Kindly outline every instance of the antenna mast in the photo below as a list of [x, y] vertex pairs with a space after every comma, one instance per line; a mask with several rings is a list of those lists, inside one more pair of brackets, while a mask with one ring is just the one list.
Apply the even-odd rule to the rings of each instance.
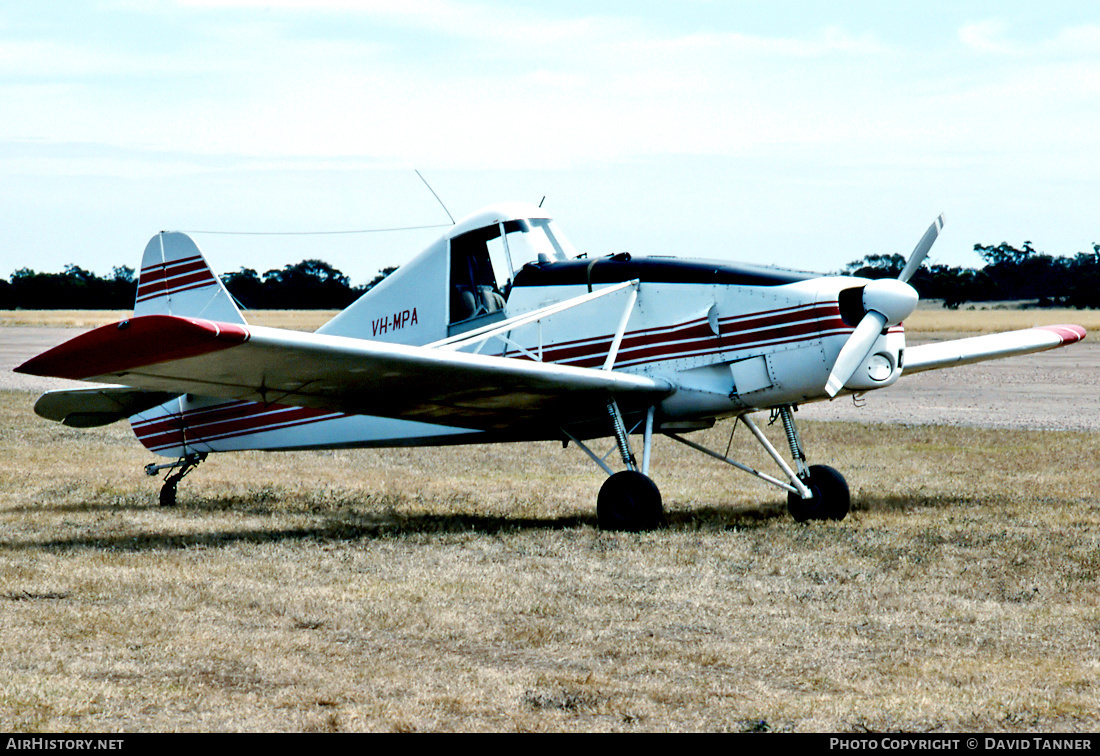
[[419, 170], [414, 169], [417, 175], [433, 195], [447, 214], [453, 226], [455, 224], [455, 220], [438, 195], [419, 171]]

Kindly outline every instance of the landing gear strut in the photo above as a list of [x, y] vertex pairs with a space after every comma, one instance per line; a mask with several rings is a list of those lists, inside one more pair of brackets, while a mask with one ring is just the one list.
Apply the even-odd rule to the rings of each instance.
[[784, 406], [775, 410], [783, 424], [792, 456], [798, 469], [798, 478], [809, 491], [810, 497], [804, 496], [802, 492], [788, 491], [788, 511], [797, 522], [811, 520], [843, 520], [850, 508], [850, 493], [846, 482], [839, 472], [831, 467], [823, 465], [807, 466], [800, 436], [794, 423], [790, 406]]
[[647, 414], [642, 470], [638, 471], [636, 460], [629, 444], [629, 436], [616, 400], [611, 399], [607, 406], [622, 460], [627, 469], [611, 475], [601, 488], [597, 500], [597, 519], [601, 529], [639, 532], [662, 527], [666, 522], [660, 492], [652, 480], [647, 476], [654, 411], [652, 407]]
[[[665, 436], [750, 474], [787, 492], [789, 512], [796, 521], [845, 519], [850, 507], [850, 493], [847, 483], [837, 470], [824, 465], [807, 465], [801, 439], [793, 419], [794, 407], [787, 405], [773, 409], [771, 422], [781, 419], [794, 465], [789, 464], [748, 414], [740, 415], [735, 422], [745, 425], [785, 476], [786, 480], [767, 474], [728, 457], [724, 454], [709, 449], [666, 428], [660, 430]], [[600, 489], [597, 502], [597, 516], [600, 529], [635, 531], [651, 530], [667, 524], [660, 493], [647, 474], [650, 461], [655, 408], [649, 408], [645, 421], [642, 461], [639, 469], [629, 443], [629, 433], [637, 430], [637, 425], [628, 432], [615, 399], [610, 399], [607, 406], [617, 445], [626, 471], [616, 472], [580, 440], [563, 428], [565, 438], [574, 442], [610, 476]]]
[[147, 475], [155, 475], [162, 470], [168, 469], [175, 471], [166, 476], [159, 495], [160, 506], [171, 507], [176, 505], [177, 486], [180, 480], [192, 471], [207, 457], [207, 453], [197, 453], [182, 457], [174, 463], [162, 465], [148, 465], [144, 468]]
[[843, 519], [850, 509], [850, 493], [844, 478], [833, 468], [822, 465], [807, 466], [801, 440], [793, 419], [791, 406], [782, 406], [773, 411], [772, 422], [781, 418], [795, 468], [789, 465], [748, 415], [740, 415], [737, 420], [750, 430], [762, 447], [787, 477], [787, 481], [771, 476], [671, 432], [665, 431], [666, 436], [739, 469], [788, 492], [788, 510], [796, 521], [803, 522], [808, 520]]

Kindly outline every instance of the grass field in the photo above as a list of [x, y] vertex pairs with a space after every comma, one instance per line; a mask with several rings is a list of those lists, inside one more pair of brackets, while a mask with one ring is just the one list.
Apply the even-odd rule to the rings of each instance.
[[[219, 455], [182, 482], [175, 510], [156, 506], [157, 481], [140, 473], [150, 460], [123, 424], [84, 432], [39, 420], [30, 410], [34, 394], [0, 391], [0, 723], [12, 731], [1096, 731], [1100, 726], [1100, 434], [812, 423], [801, 425], [809, 455], [844, 472], [852, 488], [854, 512], [843, 522], [796, 524], [786, 516], [784, 495], [661, 438], [655, 444], [654, 474], [669, 510], [669, 528], [646, 534], [604, 533], [595, 528], [594, 501], [602, 475], [579, 451], [550, 444], [411, 450]], [[748, 463], [769, 468], [740, 427], [732, 447]], [[712, 447], [726, 448], [731, 426], [725, 423], [699, 436]], [[954, 320], [942, 329], [966, 332], [969, 323]]]

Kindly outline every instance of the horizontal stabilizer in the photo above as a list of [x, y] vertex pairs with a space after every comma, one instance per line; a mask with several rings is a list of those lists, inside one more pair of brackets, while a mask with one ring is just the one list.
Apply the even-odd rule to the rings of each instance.
[[904, 375], [1048, 350], [1074, 343], [1086, 338], [1086, 329], [1077, 325], [1051, 325], [955, 340], [925, 344], [906, 348], [904, 362]]
[[164, 403], [178, 395], [167, 392], [149, 391], [122, 386], [105, 386], [95, 388], [52, 391], [42, 395], [35, 404], [35, 412], [42, 417], [72, 427], [85, 428], [106, 425], [129, 417]]

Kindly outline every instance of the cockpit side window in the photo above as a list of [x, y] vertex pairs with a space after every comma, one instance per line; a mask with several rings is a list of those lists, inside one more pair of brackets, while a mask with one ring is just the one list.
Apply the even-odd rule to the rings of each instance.
[[511, 279], [499, 225], [493, 225], [454, 237], [450, 244], [451, 259], [450, 264], [451, 281], [450, 294], [450, 322], [455, 323], [495, 312], [503, 308], [510, 285]]
[[454, 324], [502, 310], [509, 295], [515, 272], [529, 263], [564, 261], [576, 256], [576, 252], [550, 219], [513, 219], [481, 228], [453, 237], [450, 242], [451, 262], [450, 322]]

